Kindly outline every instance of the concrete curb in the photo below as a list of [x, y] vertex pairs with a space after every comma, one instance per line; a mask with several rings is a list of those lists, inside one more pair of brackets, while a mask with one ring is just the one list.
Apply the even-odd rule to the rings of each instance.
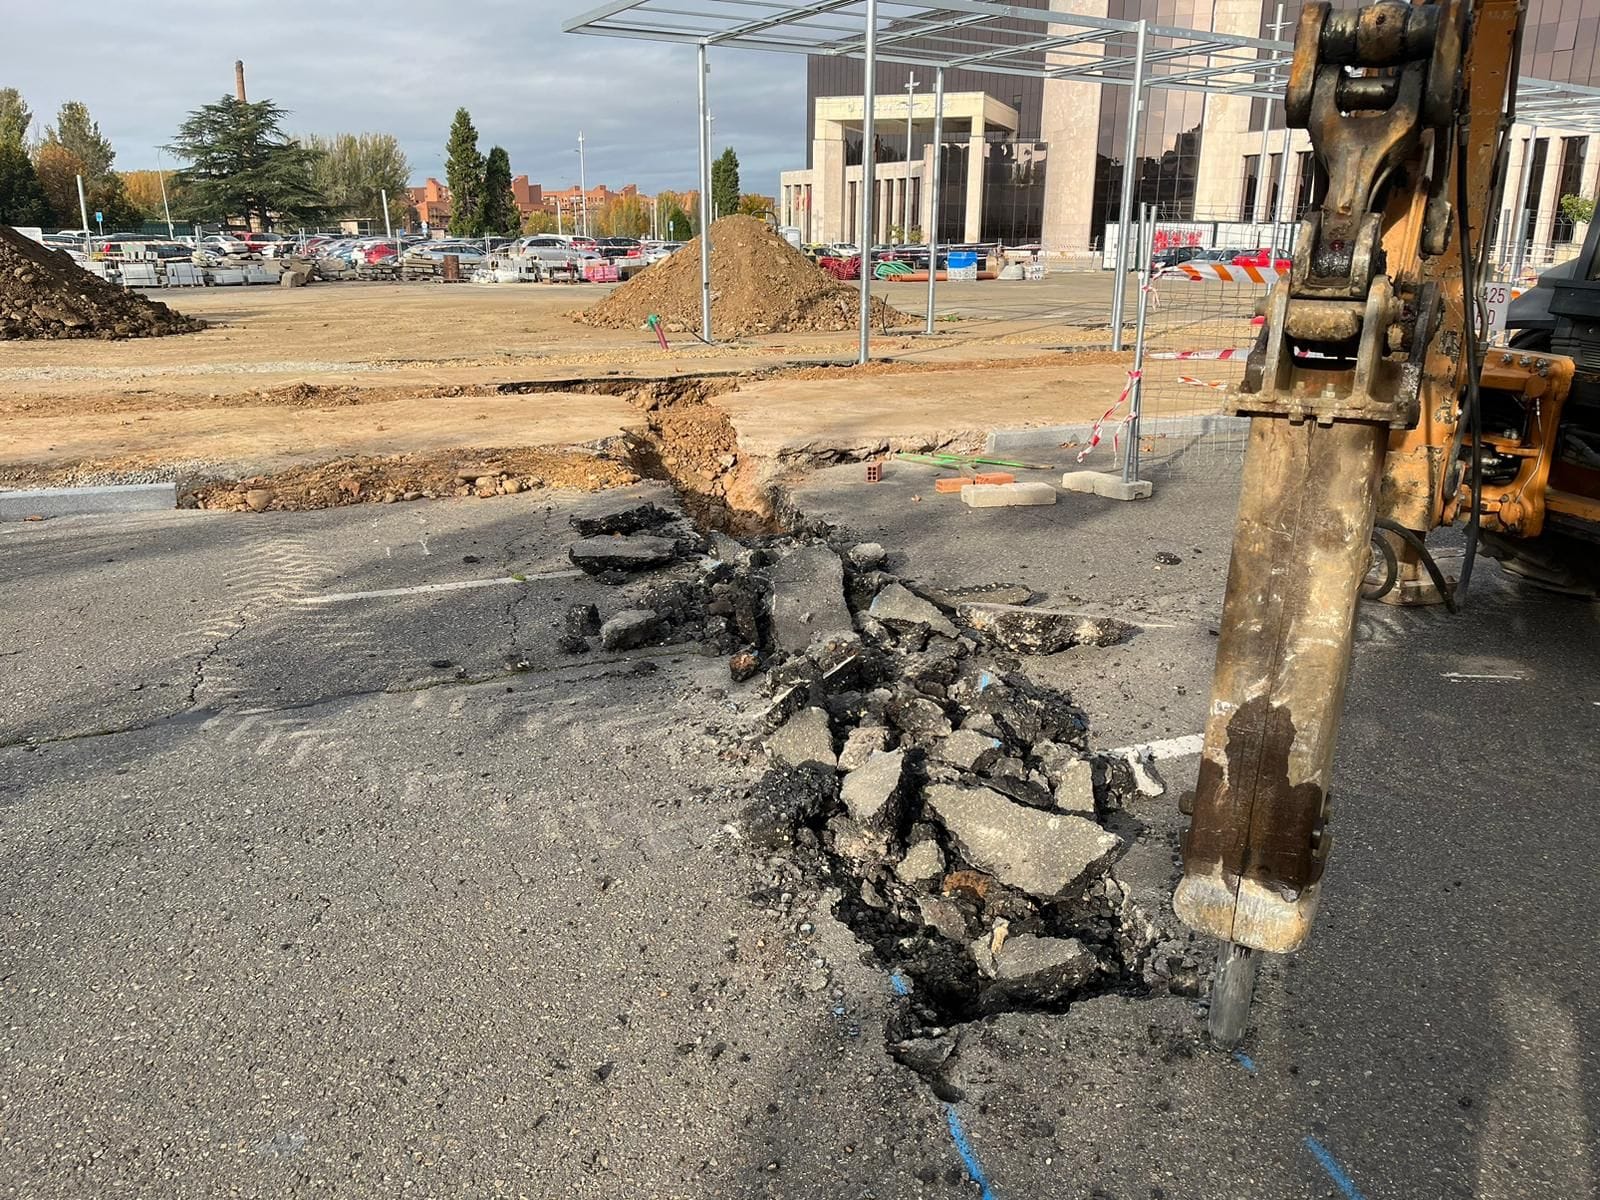
[[[1093, 424], [1080, 424], [991, 431], [986, 442], [986, 455], [1000, 455], [1046, 448], [1054, 449], [1066, 442], [1086, 443], [1093, 434]], [[1206, 414], [1193, 417], [1158, 418], [1141, 421], [1141, 436], [1206, 435], [1225, 433], [1244, 433], [1248, 428], [1249, 418], [1217, 414]]]
[[171, 510], [177, 507], [176, 482], [161, 483], [55, 488], [9, 491], [0, 491], [0, 521], [24, 520], [30, 517], [45, 517]]

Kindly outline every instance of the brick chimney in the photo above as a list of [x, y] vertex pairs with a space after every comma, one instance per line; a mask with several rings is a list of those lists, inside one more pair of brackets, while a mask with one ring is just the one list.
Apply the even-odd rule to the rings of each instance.
[[242, 60], [236, 60], [235, 67], [235, 78], [236, 100], [240, 103], [246, 103], [246, 97], [244, 64]]

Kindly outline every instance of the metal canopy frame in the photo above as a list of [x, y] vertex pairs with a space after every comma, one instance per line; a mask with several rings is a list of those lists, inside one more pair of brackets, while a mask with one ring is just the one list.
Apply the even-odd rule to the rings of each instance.
[[[869, 131], [875, 113], [874, 64], [879, 60], [930, 68], [942, 90], [945, 69], [965, 69], [1037, 78], [1070, 80], [1133, 88], [1137, 99], [1129, 107], [1117, 258], [1118, 279], [1126, 279], [1132, 208], [1130, 174], [1148, 89], [1168, 89], [1280, 101], [1293, 50], [1291, 42], [1022, 6], [989, 0], [613, 0], [563, 23], [565, 33], [690, 45], [699, 49], [702, 232], [709, 228], [709, 111], [706, 88], [707, 50], [717, 48], [865, 59], [864, 118]], [[1518, 123], [1600, 134], [1600, 89], [1521, 77], [1517, 92]], [[867, 361], [871, 277], [873, 146], [870, 134], [863, 139], [860, 231], [862, 266], [859, 362]], [[702, 239], [703, 338], [711, 341], [708, 237]], [[1113, 343], [1120, 348], [1124, 287], [1115, 287], [1111, 316]], [[930, 232], [928, 332], [932, 332], [937, 243]]]

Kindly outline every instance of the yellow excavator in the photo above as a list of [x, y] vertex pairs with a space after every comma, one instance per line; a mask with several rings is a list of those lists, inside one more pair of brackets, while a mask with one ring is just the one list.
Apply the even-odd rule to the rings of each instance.
[[[1273, 288], [1236, 407], [1252, 419], [1197, 786], [1184, 799], [1183, 873], [1173, 900], [1181, 920], [1221, 942], [1208, 1019], [1215, 1043], [1235, 1046], [1245, 1033], [1259, 955], [1294, 951], [1309, 935], [1333, 839], [1329, 777], [1362, 592], [1394, 604], [1460, 603], [1466, 595], [1478, 544], [1530, 572], [1568, 576], [1595, 557], [1600, 512], [1600, 455], [1595, 454], [1600, 405], [1600, 221], [1591, 232], [1583, 262], [1549, 304], [1557, 324], [1542, 346], [1485, 347], [1482, 263], [1506, 168], [1525, 0], [1381, 1], [1346, 11], [1311, 2], [1300, 14], [1284, 101], [1287, 125], [1308, 131], [1324, 187], [1297, 234], [1291, 272]], [[1428, 551], [1427, 533], [1458, 522], [1467, 526], [1459, 579], [1445, 578]]]

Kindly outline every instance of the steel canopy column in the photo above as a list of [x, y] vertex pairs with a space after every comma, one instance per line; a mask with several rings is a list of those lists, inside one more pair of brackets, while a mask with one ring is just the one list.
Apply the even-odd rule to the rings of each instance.
[[1525, 252], [1525, 214], [1528, 204], [1531, 179], [1531, 163], [1537, 142], [1539, 130], [1537, 126], [1530, 126], [1523, 152], [1515, 203], [1511, 212], [1505, 245], [1509, 255], [1509, 282], [1516, 284], [1521, 273]]
[[1126, 277], [1137, 157], [1144, 97], [1145, 62], [1148, 22], [1142, 19], [1137, 26], [1135, 63], [1125, 147], [1119, 218], [1119, 233], [1111, 313], [1112, 348], [1119, 351], [1124, 348], [1122, 328]]
[[872, 248], [874, 240], [875, 194], [875, 130], [874, 126], [876, 53], [877, 49], [877, 0], [866, 0], [865, 15], [862, 157], [862, 182], [860, 192], [860, 296], [858, 364], [869, 362], [869, 346], [871, 310]]
[[930, 202], [924, 217], [928, 230], [927, 240], [929, 252], [927, 307], [925, 332], [930, 335], [934, 334], [938, 239], [938, 221], [940, 214], [940, 196], [943, 124], [944, 68], [940, 66], [935, 71], [934, 101], [935, 111], [933, 138], [933, 153], [930, 188]]
[[707, 95], [708, 59], [708, 46], [702, 41], [698, 48], [698, 75], [700, 179], [699, 213], [700, 237], [701, 310], [702, 339], [709, 344], [712, 339], [711, 265], [710, 127]]

